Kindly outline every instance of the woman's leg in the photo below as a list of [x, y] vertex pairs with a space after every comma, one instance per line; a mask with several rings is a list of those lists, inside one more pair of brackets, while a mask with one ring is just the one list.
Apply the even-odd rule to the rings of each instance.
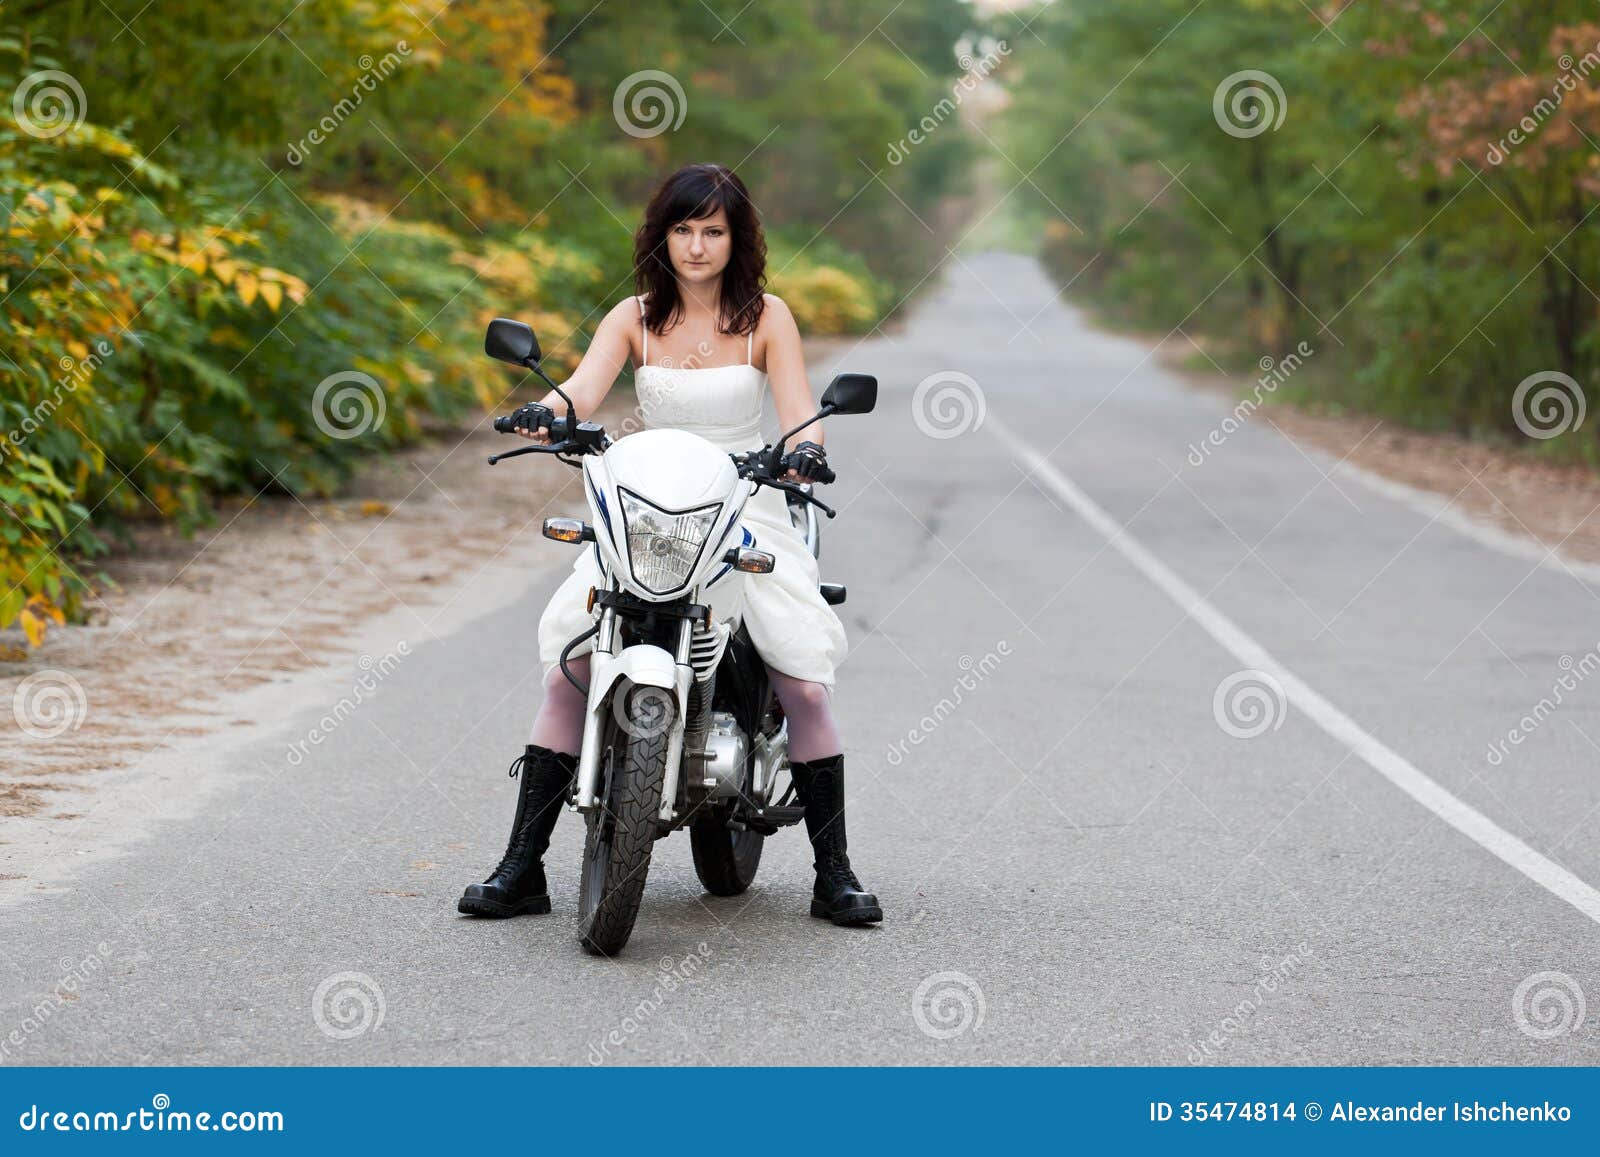
[[810, 913], [842, 925], [880, 922], [883, 916], [876, 897], [865, 891], [849, 864], [846, 840], [842, 746], [831, 708], [831, 694], [827, 685], [790, 676], [768, 667], [768, 673], [787, 720], [790, 769], [798, 796], [805, 809], [805, 824], [813, 848], [816, 877]]
[[[584, 727], [585, 697], [564, 677], [559, 666], [552, 668], [545, 680], [545, 694], [532, 726], [529, 743], [572, 755], [579, 753]], [[586, 653], [568, 659], [568, 666], [579, 681], [587, 683], [591, 656]]]
[[[572, 785], [583, 732], [584, 698], [562, 675], [558, 666], [546, 678], [544, 699], [535, 718], [525, 753], [512, 763], [510, 774], [520, 777], [517, 808], [508, 847], [498, 866], [483, 883], [469, 885], [458, 903], [458, 911], [468, 915], [496, 917], [549, 913], [550, 903], [541, 859]], [[587, 680], [589, 656], [568, 660], [576, 678]]]
[[810, 761], [841, 753], [842, 745], [831, 710], [831, 693], [828, 686], [819, 682], [804, 680], [779, 672], [769, 666], [768, 673], [775, 693], [788, 721], [788, 748], [791, 761]]

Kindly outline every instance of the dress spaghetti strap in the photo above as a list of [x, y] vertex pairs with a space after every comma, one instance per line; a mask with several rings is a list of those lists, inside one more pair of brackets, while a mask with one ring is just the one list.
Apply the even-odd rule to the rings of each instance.
[[643, 296], [639, 295], [636, 299], [639, 305], [641, 318], [642, 340], [642, 355], [641, 366], [648, 365], [648, 326], [645, 321], [645, 308]]
[[753, 366], [753, 328], [747, 338], [747, 364]]

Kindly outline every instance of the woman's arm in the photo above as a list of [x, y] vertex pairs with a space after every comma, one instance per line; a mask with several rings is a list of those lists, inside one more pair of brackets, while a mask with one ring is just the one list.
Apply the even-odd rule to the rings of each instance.
[[[779, 296], [766, 294], [766, 306], [761, 324], [766, 330], [766, 365], [781, 433], [785, 433], [814, 414], [817, 408], [806, 373], [799, 331], [791, 311]], [[795, 444], [807, 440], [824, 445], [821, 422], [807, 427], [791, 440]], [[794, 447], [786, 444], [785, 452]]]
[[[638, 303], [632, 296], [616, 304], [603, 319], [579, 364], [561, 386], [571, 398], [579, 420], [587, 420], [595, 413], [627, 363], [631, 352], [630, 331], [639, 321]], [[566, 403], [552, 390], [539, 400], [562, 418], [566, 413]], [[518, 433], [539, 442], [549, 442], [547, 432], [518, 429]]]

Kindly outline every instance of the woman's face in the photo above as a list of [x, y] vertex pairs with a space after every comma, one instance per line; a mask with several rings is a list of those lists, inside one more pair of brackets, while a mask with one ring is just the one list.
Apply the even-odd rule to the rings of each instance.
[[670, 228], [667, 235], [668, 249], [673, 268], [680, 280], [696, 284], [713, 282], [720, 277], [730, 258], [732, 245], [731, 231], [725, 210], [718, 208], [712, 215], [702, 218], [681, 221]]

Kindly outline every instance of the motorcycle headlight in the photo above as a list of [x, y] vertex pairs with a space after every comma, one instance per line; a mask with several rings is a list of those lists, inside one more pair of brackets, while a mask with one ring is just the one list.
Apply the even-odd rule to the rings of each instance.
[[630, 566], [635, 581], [651, 593], [664, 594], [684, 585], [692, 574], [722, 506], [719, 502], [680, 514], [664, 511], [625, 489], [619, 488]]

